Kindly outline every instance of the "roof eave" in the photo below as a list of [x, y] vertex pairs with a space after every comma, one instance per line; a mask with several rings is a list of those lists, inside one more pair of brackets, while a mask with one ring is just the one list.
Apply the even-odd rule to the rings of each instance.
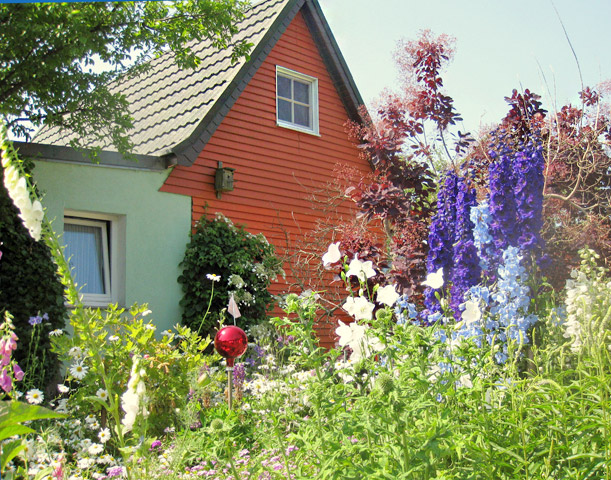
[[141, 155], [135, 154], [127, 158], [118, 152], [105, 150], [96, 152], [95, 161], [92, 160], [92, 151], [85, 149], [76, 149], [72, 147], [37, 143], [23, 142], [13, 142], [20, 155], [36, 160], [41, 160], [55, 162], [119, 168], [137, 170], [160, 171], [166, 170], [172, 163], [169, 157], [165, 156]]
[[303, 11], [305, 20], [312, 34], [327, 68], [330, 73], [332, 80], [347, 111], [351, 120], [361, 122], [360, 106], [364, 103], [333, 34], [325, 18], [321, 8], [317, 0], [306, 0]]

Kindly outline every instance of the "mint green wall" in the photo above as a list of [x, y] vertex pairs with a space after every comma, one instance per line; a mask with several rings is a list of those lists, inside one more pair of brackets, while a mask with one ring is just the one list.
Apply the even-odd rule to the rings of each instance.
[[180, 321], [179, 301], [182, 293], [177, 280], [179, 273], [178, 265], [183, 258], [191, 226], [191, 198], [185, 196], [159, 192], [160, 188], [168, 175], [167, 171], [157, 172], [142, 170], [42, 161], [37, 161], [33, 176], [44, 195], [43, 204], [56, 232], [63, 234], [63, 217], [65, 209], [116, 215], [124, 215], [126, 243], [125, 250], [125, 307], [135, 302], [148, 303], [159, 332], [169, 328]]

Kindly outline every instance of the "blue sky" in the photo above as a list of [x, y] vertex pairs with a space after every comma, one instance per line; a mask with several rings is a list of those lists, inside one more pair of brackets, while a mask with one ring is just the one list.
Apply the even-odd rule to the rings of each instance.
[[578, 69], [554, 6], [563, 22], [579, 60], [585, 85], [593, 86], [611, 78], [611, 0], [462, 0], [318, 0], [365, 102], [370, 102], [385, 88], [393, 88], [398, 84], [392, 54], [399, 39], [416, 39], [420, 30], [429, 29], [436, 34], [446, 33], [456, 38], [456, 52], [454, 60], [444, 73], [446, 93], [453, 97], [458, 111], [463, 115], [465, 127], [475, 133], [480, 126], [496, 122], [508, 111], [503, 97], [510, 95], [513, 88], [527, 88], [541, 95], [549, 111], [556, 102], [559, 107], [570, 101], [578, 102], [577, 92], [581, 89]]

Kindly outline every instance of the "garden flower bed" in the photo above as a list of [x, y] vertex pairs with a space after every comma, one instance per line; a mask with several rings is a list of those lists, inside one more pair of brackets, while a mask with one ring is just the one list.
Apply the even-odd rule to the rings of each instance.
[[[611, 479], [611, 278], [593, 249], [581, 249], [581, 262], [563, 288], [553, 288], [542, 274], [547, 255], [542, 237], [544, 168], [542, 136], [538, 130], [525, 138], [497, 130], [490, 143], [485, 196], [477, 195], [468, 167], [449, 169], [439, 181], [435, 210], [431, 208], [426, 278], [420, 282], [422, 303], [406, 294], [414, 282], [401, 286], [390, 266], [359, 255], [354, 242], [333, 242], [321, 259], [326, 269], [335, 269], [346, 286], [347, 297], [340, 302], [353, 321], [336, 323], [337, 346], [329, 351], [320, 347], [314, 330], [322, 299], [316, 291], [285, 295], [281, 304], [286, 315], [246, 328], [250, 347], [231, 371], [193, 324], [158, 333], [147, 305], [133, 305], [128, 311], [116, 306], [94, 310], [83, 307], [58, 240], [44, 217], [44, 211], [5, 132], [1, 140], [4, 183], [32, 237], [50, 247], [70, 305], [70, 333], [60, 328], [50, 332], [52, 348], [66, 367], [62, 380], [46, 389], [32, 383], [31, 368], [36, 368], [36, 351], [24, 369], [12, 357], [19, 340], [8, 311], [0, 328], [0, 385], [6, 397], [0, 405], [0, 471], [3, 479], [279, 479], [587, 479]], [[46, 313], [38, 311], [30, 320], [32, 338], [39, 338]], [[232, 376], [234, 406], [228, 409], [227, 375]], [[217, 271], [206, 273], [212, 286], [220, 279]], [[215, 325], [219, 311], [200, 321]], [[364, 192], [359, 201], [371, 202]]]

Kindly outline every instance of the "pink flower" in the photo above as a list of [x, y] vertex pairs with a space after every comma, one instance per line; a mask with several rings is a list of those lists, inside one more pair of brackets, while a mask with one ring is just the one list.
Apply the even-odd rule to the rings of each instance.
[[9, 393], [12, 389], [12, 381], [11, 377], [7, 374], [6, 369], [7, 368], [2, 368], [2, 369], [0, 373], [0, 388], [1, 388], [7, 393]]
[[14, 377], [17, 381], [21, 381], [23, 379], [24, 375], [24, 373], [22, 369], [16, 364], [14, 364], [13, 369], [14, 373]]
[[0, 360], [0, 366], [5, 366], [9, 365], [11, 358], [10, 354], [6, 355], [7, 354], [2, 354]]
[[16, 340], [17, 342], [18, 338], [12, 331], [5, 347], [10, 353], [10, 350], [16, 350], [17, 346]]

